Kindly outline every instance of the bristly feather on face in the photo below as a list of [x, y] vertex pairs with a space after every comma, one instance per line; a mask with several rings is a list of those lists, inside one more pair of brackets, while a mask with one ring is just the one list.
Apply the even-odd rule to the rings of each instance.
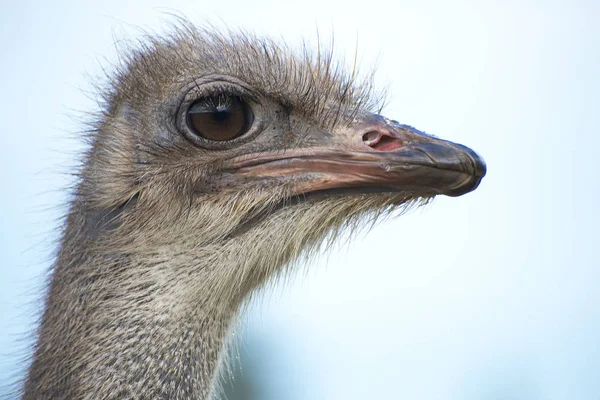
[[333, 57], [333, 48], [314, 51], [305, 45], [299, 52], [282, 43], [241, 31], [220, 31], [213, 28], [199, 28], [182, 20], [180, 25], [172, 26], [170, 34], [158, 37], [149, 35], [142, 41], [121, 48], [120, 64], [109, 78], [110, 82], [103, 94], [108, 114], [114, 113], [116, 107], [124, 102], [144, 102], [152, 95], [155, 99], [170, 98], [173, 87], [190, 84], [190, 80], [211, 76], [226, 76], [235, 77], [246, 83], [262, 95], [273, 99], [290, 111], [330, 130], [338, 122], [350, 122], [359, 110], [379, 113], [384, 103], [385, 91], [374, 91], [372, 72], [360, 81], [354, 67], [349, 74], [342, 62], [336, 62]]

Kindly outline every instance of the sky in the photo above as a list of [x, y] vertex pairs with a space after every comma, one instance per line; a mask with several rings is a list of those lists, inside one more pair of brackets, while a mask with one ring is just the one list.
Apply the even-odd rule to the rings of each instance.
[[376, 83], [391, 94], [383, 115], [477, 150], [487, 161], [488, 173], [476, 191], [458, 198], [440, 197], [428, 206], [380, 225], [312, 262], [307, 269], [285, 285], [265, 293], [249, 310], [236, 333], [241, 339], [240, 351], [250, 362], [244, 372], [258, 382], [264, 399], [359, 399], [370, 398], [467, 399], [597, 399], [600, 394], [600, 270], [597, 258], [599, 214], [597, 210], [600, 136], [600, 3], [589, 1], [505, 1], [297, 1], [281, 2], [129, 1], [2, 2], [0, 16], [2, 59], [0, 66], [0, 167], [3, 175], [0, 200], [0, 385], [6, 385], [23, 374], [31, 332], [40, 309], [45, 277], [51, 263], [74, 166], [83, 147], [78, 137], [87, 111], [97, 110], [92, 87], [103, 67], [116, 60], [116, 41], [140, 36], [143, 30], [163, 31], [175, 12], [199, 24], [208, 22], [243, 28], [295, 44], [334, 34], [336, 51], [350, 60], [358, 49], [360, 65], [365, 71], [377, 66]]

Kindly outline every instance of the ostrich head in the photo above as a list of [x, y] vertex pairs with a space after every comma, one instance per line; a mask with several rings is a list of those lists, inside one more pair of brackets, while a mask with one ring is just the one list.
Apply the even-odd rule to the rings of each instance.
[[299, 55], [272, 41], [245, 34], [222, 34], [185, 25], [166, 39], [150, 39], [126, 55], [124, 65], [113, 75], [105, 92], [105, 107], [89, 136], [90, 141], [56, 261], [36, 349], [25, 392], [35, 398], [88, 395], [106, 398], [143, 393], [151, 397], [204, 398], [212, 381], [226, 331], [241, 302], [253, 289], [345, 227], [440, 195], [458, 196], [475, 189], [485, 173], [485, 163], [475, 152], [463, 146], [439, 139], [380, 115], [369, 85], [346, 73], [326, 55], [306, 52]]
[[[145, 254], [168, 248], [192, 258], [213, 258], [221, 267], [211, 284], [220, 289], [213, 293], [216, 306], [238, 301], [253, 287], [330, 234], [366, 215], [374, 216], [442, 194], [456, 197], [475, 189], [485, 173], [485, 163], [475, 152], [461, 145], [445, 141], [379, 115], [377, 98], [373, 99], [370, 82], [358, 82], [339, 68], [329, 56], [291, 53], [288, 48], [271, 41], [244, 34], [224, 35], [188, 26], [166, 40], [156, 40], [129, 54], [128, 62], [115, 76], [106, 97], [106, 111], [99, 123], [86, 164], [78, 197], [88, 218], [83, 226], [97, 239], [110, 241], [109, 247]], [[244, 258], [243, 266], [228, 262], [228, 257]]]

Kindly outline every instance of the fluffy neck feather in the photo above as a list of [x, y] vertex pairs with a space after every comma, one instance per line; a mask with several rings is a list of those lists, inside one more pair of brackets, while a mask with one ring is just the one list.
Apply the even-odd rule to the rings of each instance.
[[[269, 208], [256, 212], [257, 196], [247, 196], [255, 205], [226, 202], [216, 206], [205, 202], [182, 217], [169, 217], [149, 212], [142, 196], [117, 212], [93, 213], [77, 202], [73, 204], [53, 273], [32, 366], [24, 386], [24, 399], [85, 398], [156, 398], [205, 399], [209, 396], [223, 351], [228, 329], [247, 295], [292, 262], [318, 248], [328, 235], [335, 237], [340, 229], [357, 227], [359, 218], [369, 214], [373, 218], [404, 203], [406, 199], [400, 195], [396, 197], [370, 195], [334, 198], [275, 209]], [[244, 221], [257, 219], [249, 228], [238, 230], [241, 211], [246, 210]], [[130, 215], [151, 215], [144, 223]]]
[[157, 252], [151, 261], [128, 255], [82, 255], [73, 260], [61, 256], [56, 264], [41, 326], [33, 364], [24, 388], [24, 399], [91, 398], [124, 398], [203, 399], [207, 398], [215, 376], [228, 327], [235, 314], [235, 307], [207, 308], [211, 302], [211, 288], [197, 283], [211, 273], [212, 265], [203, 265], [200, 260], [192, 260], [176, 251]]

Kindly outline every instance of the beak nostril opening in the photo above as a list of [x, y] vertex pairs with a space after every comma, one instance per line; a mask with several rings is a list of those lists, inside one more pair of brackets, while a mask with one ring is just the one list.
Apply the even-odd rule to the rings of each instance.
[[363, 141], [366, 145], [371, 146], [375, 144], [380, 140], [381, 136], [380, 132], [374, 131], [369, 131], [362, 136]]
[[378, 131], [369, 131], [362, 136], [363, 143], [376, 150], [383, 151], [390, 151], [399, 148], [403, 146], [403, 141], [399, 138], [388, 135]]

